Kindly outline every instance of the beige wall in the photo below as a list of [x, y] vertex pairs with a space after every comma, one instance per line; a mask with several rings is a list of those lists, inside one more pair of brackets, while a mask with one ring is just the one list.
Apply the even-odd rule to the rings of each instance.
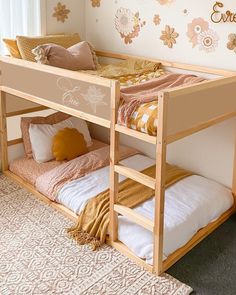
[[[122, 0], [116, 1], [100, 0], [100, 7], [92, 7], [92, 1], [86, 1], [86, 38], [94, 44], [97, 49], [101, 49], [169, 60], [193, 64], [232, 70], [236, 70], [236, 51], [227, 49], [228, 38], [231, 33], [235, 33], [235, 23], [225, 23], [215, 24], [211, 21], [210, 17], [215, 0], [206, 1], [186, 0], [179, 1], [165, 0]], [[227, 186], [231, 186], [234, 140], [236, 132], [236, 119], [233, 119], [192, 136], [169, 146], [168, 153], [168, 160], [223, 183]], [[167, 25], [174, 29], [176, 43], [169, 49], [160, 38]], [[137, 146], [149, 155], [154, 156], [154, 149], [146, 144], [136, 143], [126, 138], [124, 142], [128, 140], [132, 145]], [[224, 0], [223, 12], [229, 9], [235, 12], [235, 0]], [[210, 38], [213, 45], [209, 48], [202, 46], [201, 42], [204, 38]], [[128, 21], [125, 27], [119, 21], [122, 16]], [[201, 37], [196, 33], [201, 27]], [[160, 22], [158, 25], [158, 19], [155, 15], [159, 15]], [[157, 21], [155, 25], [154, 17]]]

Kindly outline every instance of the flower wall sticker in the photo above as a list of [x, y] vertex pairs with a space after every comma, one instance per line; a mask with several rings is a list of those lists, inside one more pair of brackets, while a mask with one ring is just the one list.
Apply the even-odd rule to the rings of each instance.
[[85, 101], [91, 108], [94, 114], [98, 113], [97, 112], [97, 107], [100, 106], [105, 106], [108, 104], [107, 103], [103, 101], [106, 95], [103, 93], [102, 89], [96, 86], [92, 85], [87, 88], [85, 93], [82, 93], [82, 90], [80, 86], [76, 86], [74, 87], [71, 81], [71, 80], [61, 77], [57, 79], [57, 87], [61, 90], [63, 91], [62, 100], [63, 104], [67, 106], [74, 107], [78, 107], [81, 103], [81, 101]]
[[174, 0], [156, 0], [162, 5], [166, 5], [170, 4], [174, 2]]
[[219, 38], [216, 32], [209, 28], [209, 23], [202, 18], [195, 18], [189, 25], [188, 23], [187, 37], [189, 38], [189, 42], [192, 43], [192, 47], [194, 48], [194, 47], [198, 46], [200, 50], [203, 50], [208, 53], [211, 52], [215, 51], [218, 45]]
[[124, 40], [125, 44], [129, 44], [132, 43], [134, 38], [138, 36], [141, 29], [146, 23], [145, 21], [141, 21], [140, 17], [139, 16], [139, 12], [134, 13], [129, 9], [123, 8], [121, 8], [117, 10], [115, 17], [115, 25], [116, 29], [119, 33], [122, 39]]
[[101, 0], [90, 0], [92, 5], [92, 7], [100, 7], [101, 3]]
[[168, 25], [167, 24], [164, 31], [162, 31], [162, 35], [161, 35], [160, 39], [163, 41], [164, 45], [168, 46], [169, 48], [173, 48], [173, 45], [176, 44], [176, 38], [180, 37], [178, 36], [180, 35], [176, 32], [174, 31], [176, 30]]
[[153, 22], [156, 26], [160, 24], [161, 20], [160, 15], [156, 14], [155, 16], [154, 14], [153, 21]]
[[68, 16], [70, 12], [70, 10], [66, 8], [66, 5], [64, 5], [60, 2], [58, 2], [58, 4], [54, 8], [54, 12], [52, 16], [56, 18], [58, 22], [60, 22], [64, 23], [68, 17]]
[[219, 38], [216, 32], [210, 29], [210, 30], [205, 31], [201, 32], [198, 36], [198, 39], [199, 49], [209, 53], [210, 52], [214, 52], [218, 45]]
[[236, 34], [234, 33], [232, 33], [228, 35], [228, 38], [229, 42], [227, 43], [227, 47], [229, 50], [233, 50], [235, 54], [236, 52]]

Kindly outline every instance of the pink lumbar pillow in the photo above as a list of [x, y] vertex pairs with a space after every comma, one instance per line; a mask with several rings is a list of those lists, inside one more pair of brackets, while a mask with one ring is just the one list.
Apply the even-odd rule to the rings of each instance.
[[95, 53], [91, 45], [88, 42], [84, 41], [76, 44], [71, 47], [67, 48], [67, 49], [61, 46], [54, 44], [50, 44], [40, 45], [31, 51], [36, 55], [35, 60], [39, 63], [46, 64], [57, 67], [76, 71], [79, 70], [95, 70], [97, 66], [95, 58]]

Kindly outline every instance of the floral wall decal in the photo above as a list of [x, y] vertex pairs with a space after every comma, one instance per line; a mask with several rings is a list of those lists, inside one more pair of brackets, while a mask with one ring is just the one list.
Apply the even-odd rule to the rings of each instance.
[[140, 17], [139, 16], [139, 12], [134, 13], [129, 9], [125, 8], [121, 8], [117, 10], [115, 17], [115, 25], [116, 29], [119, 33], [122, 39], [124, 39], [125, 44], [129, 44], [132, 43], [134, 38], [138, 36], [141, 29], [146, 23], [145, 21], [141, 21]]
[[236, 54], [236, 34], [234, 33], [232, 33], [228, 35], [228, 38], [229, 42], [227, 43], [227, 47], [229, 50], [233, 50]]
[[174, 31], [176, 30], [168, 25], [167, 24], [164, 31], [162, 31], [162, 35], [161, 35], [160, 39], [163, 41], [164, 45], [168, 46], [169, 48], [173, 48], [173, 45], [176, 44], [176, 38], [180, 37], [178, 36], [180, 35], [176, 32]]
[[201, 32], [198, 36], [198, 39], [199, 49], [209, 53], [210, 52], [214, 52], [218, 45], [219, 38], [216, 32], [210, 29], [210, 30], [205, 31]]
[[197, 19], [193, 19], [192, 23], [188, 24], [188, 28], [187, 35], [189, 38], [189, 42], [191, 42], [193, 47], [197, 46], [198, 42], [198, 35], [203, 32], [208, 30], [209, 29], [209, 25], [208, 22], [201, 18], [195, 18]]
[[216, 32], [209, 28], [209, 23], [205, 20], [202, 18], [195, 18], [188, 26], [187, 35], [189, 39], [189, 42], [192, 43], [192, 47], [194, 48], [194, 47], [198, 46], [200, 50], [203, 50], [208, 53], [211, 52], [215, 51], [218, 45], [219, 38]]
[[160, 24], [161, 20], [160, 16], [161, 15], [158, 14], [154, 15], [153, 22], [156, 26]]
[[101, 0], [90, 0], [92, 5], [92, 7], [100, 7], [101, 3]]
[[161, 5], [165, 5], [170, 4], [175, 0], [157, 0]]
[[60, 2], [58, 2], [58, 4], [54, 8], [54, 12], [52, 16], [56, 18], [58, 22], [60, 22], [64, 23], [68, 17], [68, 16], [70, 12], [70, 10], [66, 8], [66, 5], [64, 5]]

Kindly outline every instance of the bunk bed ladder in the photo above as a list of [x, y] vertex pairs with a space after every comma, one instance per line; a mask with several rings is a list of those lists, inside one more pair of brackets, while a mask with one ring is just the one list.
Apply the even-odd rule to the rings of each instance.
[[[111, 131], [110, 142], [111, 146], [110, 155], [110, 243], [119, 250], [123, 250], [127, 256], [139, 262], [144, 266], [146, 264], [147, 268], [157, 275], [161, 274], [163, 271], [163, 232], [165, 183], [166, 146], [166, 113], [167, 105], [165, 97], [169, 93], [161, 93], [159, 99], [159, 103], [158, 133], [157, 137], [150, 136], [124, 127], [117, 124], [117, 120], [120, 95], [119, 83], [114, 80], [112, 90], [111, 113]], [[156, 175], [158, 175], [157, 179], [147, 176], [140, 172], [122, 165], [119, 162], [119, 137], [120, 133], [125, 134], [156, 145]], [[118, 214], [125, 216], [135, 223], [145, 228], [153, 233], [154, 244], [153, 255], [153, 267], [152, 267], [143, 262], [122, 245], [118, 240]], [[131, 179], [153, 189], [155, 192], [155, 216], [153, 221], [137, 213], [133, 210], [127, 207], [117, 204], [118, 186], [119, 185], [118, 180], [119, 174]]]

